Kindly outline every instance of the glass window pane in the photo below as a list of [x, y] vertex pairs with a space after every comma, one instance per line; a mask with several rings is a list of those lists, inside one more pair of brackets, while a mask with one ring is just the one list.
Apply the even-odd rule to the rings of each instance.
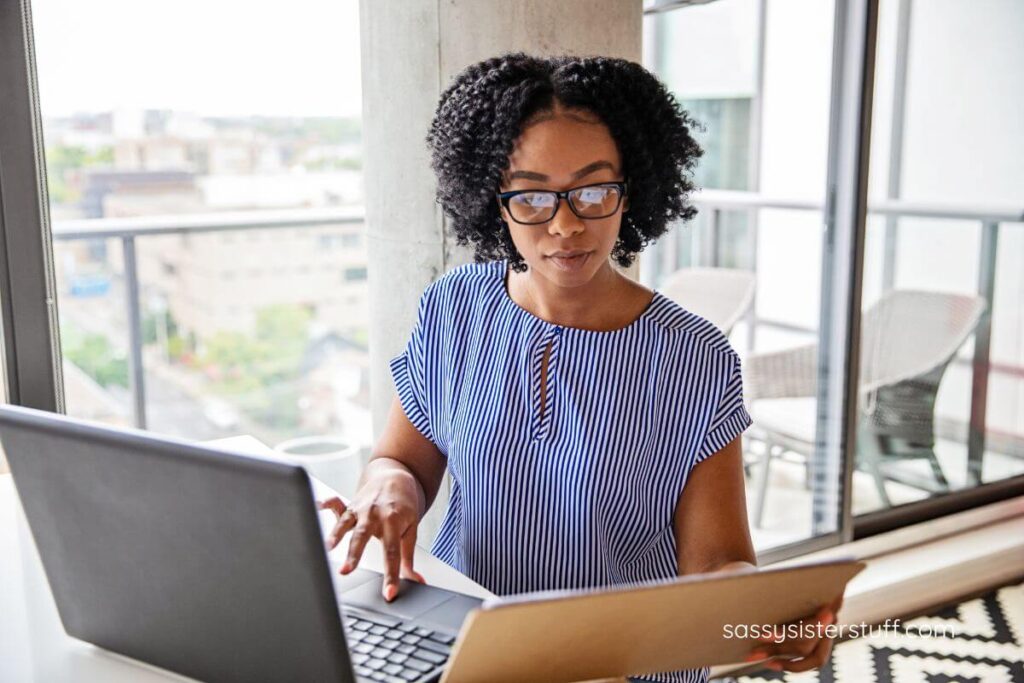
[[157, 432], [201, 439], [248, 433], [267, 444], [305, 452], [366, 450], [369, 446], [366, 247], [363, 234], [358, 2], [301, 0], [287, 9], [236, 2], [183, 1], [166, 11], [128, 0], [51, 1], [33, 8], [52, 220], [68, 413], [120, 425], [141, 424]]
[[904, 504], [1024, 473], [1024, 319], [1021, 314], [1024, 291], [1024, 225], [1018, 219], [1024, 181], [1022, 114], [1023, 74], [1002, 66], [1024, 60], [1018, 29], [1024, 24], [1024, 6], [1008, 2], [971, 5], [948, 1], [910, 4], [889, 0], [881, 2], [870, 176], [870, 216], [866, 238], [859, 421], [860, 437], [853, 501], [855, 514]]
[[[825, 259], [847, 260], [850, 254], [829, 252], [823, 240], [823, 206], [828, 148], [833, 13], [829, 2], [768, 2], [762, 27], [758, 1], [725, 0], [648, 16], [647, 32], [655, 39], [651, 65], [704, 129], [696, 134], [705, 152], [696, 171], [698, 216], [692, 223], [677, 226], [641, 257], [642, 278], [687, 308], [719, 325], [744, 361], [745, 397], [755, 425], [744, 435], [748, 504], [755, 546], [761, 551], [829, 534], [838, 530], [840, 453], [830, 416], [841, 414], [841, 406], [818, 406], [819, 382], [816, 346], [835, 318], [823, 318], [821, 297], [831, 275], [821, 267]], [[840, 363], [830, 363], [829, 373], [841, 373]], [[737, 197], [750, 203], [737, 207]]]

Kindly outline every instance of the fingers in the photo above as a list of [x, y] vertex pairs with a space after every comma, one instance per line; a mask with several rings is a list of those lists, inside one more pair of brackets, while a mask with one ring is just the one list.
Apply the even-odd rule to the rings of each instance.
[[367, 522], [363, 520], [356, 525], [349, 542], [348, 555], [340, 570], [342, 574], [346, 574], [352, 571], [358, 564], [369, 538], [373, 535]]
[[401, 577], [425, 583], [424, 577], [413, 569], [413, 561], [416, 537], [416, 523], [409, 524], [406, 516], [393, 509], [381, 516], [381, 506], [373, 505], [358, 513], [352, 508], [348, 508], [340, 499], [334, 499], [316, 502], [319, 508], [333, 510], [338, 520], [326, 540], [327, 551], [333, 550], [347, 534], [351, 532], [346, 559], [340, 568], [340, 574], [348, 574], [358, 566], [370, 538], [376, 536], [381, 539], [384, 555], [384, 572], [383, 597], [390, 602], [398, 595]]
[[802, 672], [821, 667], [828, 659], [831, 653], [833, 643], [831, 639], [824, 638], [818, 641], [803, 657], [788, 659], [778, 659], [765, 662], [764, 666], [775, 671]]
[[817, 645], [808, 655], [801, 659], [772, 662], [783, 665], [779, 668], [791, 672], [804, 672], [822, 666], [828, 659], [831, 653], [832, 645], [832, 639], [824, 638], [817, 642]]
[[389, 514], [383, 524], [383, 533], [382, 537], [385, 569], [383, 587], [383, 597], [389, 602], [395, 598], [398, 592], [400, 567], [402, 554], [401, 545], [402, 531], [399, 518], [393, 514]]
[[326, 547], [328, 551], [333, 550], [344, 536], [357, 524], [358, 520], [357, 516], [352, 510], [344, 510], [338, 517], [338, 521], [326, 540]]
[[747, 661], [750, 661], [773, 657], [808, 657], [815, 651], [817, 644], [822, 641], [817, 640], [803, 639], [793, 639], [774, 645], [761, 645], [756, 647], [749, 653]]
[[[819, 667], [830, 657], [833, 641], [832, 637], [796, 638], [776, 642], [771, 635], [757, 639], [763, 642], [751, 651], [746, 661], [752, 661], [772, 657], [795, 657], [791, 659], [780, 659], [767, 662], [763, 666], [776, 671], [802, 672]], [[823, 634], [823, 628], [835, 622], [835, 615], [833, 608], [837, 603], [822, 606], [814, 619], [800, 620], [802, 625], [813, 624], [819, 627], [818, 632]]]
[[[395, 474], [372, 477], [361, 487], [352, 501], [348, 502], [340, 496], [333, 496], [317, 502], [319, 510], [331, 510], [336, 516], [336, 522], [325, 542], [329, 552], [345, 538], [349, 538], [345, 558], [339, 572], [344, 575], [353, 572], [360, 561], [371, 538], [380, 538], [384, 552], [384, 598], [390, 602], [397, 595], [403, 571], [418, 580], [423, 579], [411, 569], [411, 561], [403, 562], [403, 553], [407, 552], [403, 537], [410, 527], [416, 527], [420, 514], [422, 491], [415, 477]], [[412, 545], [408, 547], [410, 559]]]
[[424, 577], [413, 568], [417, 534], [417, 527], [414, 523], [406, 531], [401, 540], [401, 564], [402, 574], [405, 578], [409, 578], [420, 583], [426, 583]]
[[332, 550], [350, 529], [353, 524], [345, 517], [354, 517], [353, 513], [349, 511], [343, 501], [338, 497], [333, 497], [327, 500], [317, 501], [317, 508], [320, 510], [331, 510], [335, 515], [337, 521], [332, 531], [327, 538], [325, 544], [328, 551]]
[[339, 497], [336, 496], [329, 499], [321, 501], [317, 501], [317, 506], [319, 510], [323, 510], [328, 509], [334, 512], [336, 516], [340, 517], [345, 512], [346, 508], [345, 504], [341, 501]]

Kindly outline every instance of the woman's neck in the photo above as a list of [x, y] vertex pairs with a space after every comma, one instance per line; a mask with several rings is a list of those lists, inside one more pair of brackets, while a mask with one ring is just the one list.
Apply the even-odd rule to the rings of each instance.
[[559, 286], [530, 269], [524, 273], [508, 272], [507, 286], [509, 295], [516, 304], [538, 317], [558, 325], [599, 331], [619, 329], [628, 325], [640, 316], [650, 302], [653, 293], [614, 269], [607, 260], [602, 267], [587, 284], [569, 288]]

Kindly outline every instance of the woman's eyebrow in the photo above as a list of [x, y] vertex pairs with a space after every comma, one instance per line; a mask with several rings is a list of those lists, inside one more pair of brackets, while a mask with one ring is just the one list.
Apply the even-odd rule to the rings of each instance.
[[[600, 169], [606, 168], [615, 171], [614, 167], [609, 161], [603, 160], [599, 160], [591, 163], [574, 172], [571, 179], [576, 180], [586, 176]], [[510, 181], [519, 178], [523, 179], [541, 181], [546, 181], [550, 179], [547, 175], [525, 170], [512, 172], [507, 179]]]

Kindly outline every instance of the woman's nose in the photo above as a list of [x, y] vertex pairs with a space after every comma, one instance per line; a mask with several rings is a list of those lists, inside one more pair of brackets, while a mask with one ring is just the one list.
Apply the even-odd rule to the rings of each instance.
[[583, 220], [577, 216], [568, 203], [568, 199], [563, 197], [558, 200], [562, 203], [551, 221], [549, 227], [549, 233], [564, 235], [568, 235], [575, 234], [584, 230], [585, 226]]

